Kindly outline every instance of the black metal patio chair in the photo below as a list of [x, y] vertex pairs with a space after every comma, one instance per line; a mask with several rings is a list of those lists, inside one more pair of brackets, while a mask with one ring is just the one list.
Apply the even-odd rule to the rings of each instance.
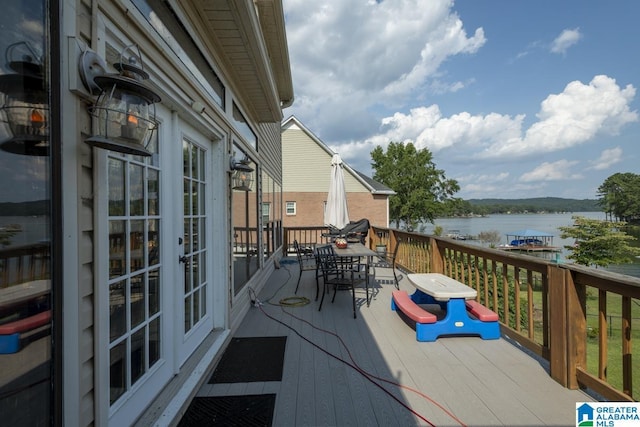
[[394, 284], [397, 290], [399, 288], [399, 283], [397, 271], [397, 263], [399, 247], [404, 240], [402, 237], [397, 237], [395, 245], [392, 252], [388, 251], [384, 253], [379, 253], [379, 259], [377, 264], [376, 262], [377, 267], [387, 268], [391, 268], [393, 272], [394, 278]]
[[[321, 268], [325, 290], [328, 290], [328, 287], [333, 286], [334, 293], [331, 301], [333, 304], [338, 290], [351, 290], [353, 302], [353, 315], [356, 319], [356, 307], [355, 286], [360, 283], [365, 283], [366, 296], [367, 306], [370, 303], [368, 289], [368, 285], [365, 278], [361, 276], [367, 272], [362, 270], [363, 266], [359, 257], [338, 257], [331, 245], [321, 247], [317, 248], [318, 261]], [[323, 291], [319, 307], [321, 311], [324, 298], [326, 292]]]
[[319, 292], [319, 279], [322, 275], [319, 264], [317, 262], [317, 256], [312, 252], [307, 251], [302, 249], [299, 244], [297, 240], [294, 240], [293, 244], [299, 266], [299, 275], [294, 293], [297, 294], [298, 289], [301, 279], [303, 272], [308, 271], [315, 271], [316, 289], [316, 295], [315, 300], [319, 299], [318, 298]]

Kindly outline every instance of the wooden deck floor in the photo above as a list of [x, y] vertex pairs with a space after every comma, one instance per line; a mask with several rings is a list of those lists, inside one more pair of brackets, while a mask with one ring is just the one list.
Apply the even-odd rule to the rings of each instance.
[[[452, 426], [508, 426], [575, 425], [575, 402], [592, 401], [591, 397], [581, 391], [565, 389], [549, 377], [544, 365], [505, 339], [485, 341], [476, 337], [442, 337], [435, 342], [416, 342], [414, 330], [396, 313], [390, 310], [392, 283], [390, 269], [376, 269], [373, 296], [370, 307], [366, 306], [363, 289], [357, 291], [358, 304], [357, 319], [352, 318], [350, 293], [339, 292], [334, 303], [327, 298], [320, 313], [315, 298], [315, 284], [312, 272], [304, 272], [298, 295], [309, 297], [311, 303], [303, 306], [282, 308], [276, 304], [283, 298], [292, 296], [298, 275], [297, 264], [283, 262], [282, 267], [274, 272], [268, 284], [258, 297], [263, 306], [250, 310], [235, 336], [287, 336], [283, 380], [278, 382], [203, 385], [197, 396], [210, 396], [277, 393], [273, 426], [400, 426], [423, 425]], [[351, 366], [357, 366], [368, 374], [388, 381], [370, 380]], [[400, 288], [412, 292], [410, 284], [404, 278]], [[337, 338], [323, 330], [336, 334], [345, 342], [343, 347]]]

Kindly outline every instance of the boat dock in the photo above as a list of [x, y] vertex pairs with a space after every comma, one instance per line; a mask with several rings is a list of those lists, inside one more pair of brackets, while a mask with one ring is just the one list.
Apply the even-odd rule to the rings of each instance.
[[561, 252], [561, 248], [553, 246], [553, 235], [540, 231], [528, 229], [527, 229], [506, 233], [508, 243], [503, 245], [499, 245], [498, 249], [511, 251], [530, 252]]

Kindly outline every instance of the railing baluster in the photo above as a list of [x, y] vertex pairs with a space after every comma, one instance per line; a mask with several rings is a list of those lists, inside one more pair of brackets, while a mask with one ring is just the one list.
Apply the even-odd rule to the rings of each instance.
[[516, 331], [521, 332], [521, 314], [520, 303], [521, 299], [520, 298], [520, 278], [519, 274], [520, 272], [518, 267], [514, 266], [514, 291], [515, 299], [514, 297], [515, 305], [515, 327]]
[[598, 359], [598, 378], [606, 381], [607, 375], [608, 353], [608, 344], [607, 335], [608, 331], [607, 318], [607, 292], [602, 290], [598, 291], [598, 310], [599, 314], [598, 325], [598, 340], [599, 344]]
[[533, 340], [535, 340], [535, 330], [534, 326], [535, 314], [535, 310], [533, 298], [533, 273], [530, 269], [527, 272], [527, 281], [528, 315], [529, 315], [528, 322], [528, 337]]
[[632, 318], [631, 303], [631, 298], [627, 296], [623, 296], [621, 301], [622, 307], [622, 323], [621, 327], [622, 349], [622, 356], [623, 392], [633, 398], [632, 377], [632, 339], [631, 334], [632, 326], [631, 322]]

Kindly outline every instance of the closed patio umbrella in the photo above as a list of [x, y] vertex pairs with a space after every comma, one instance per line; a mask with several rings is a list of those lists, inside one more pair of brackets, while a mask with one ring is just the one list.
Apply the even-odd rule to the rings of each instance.
[[349, 220], [345, 187], [342, 160], [338, 154], [334, 154], [331, 163], [332, 166], [330, 184], [324, 215], [324, 221], [325, 225], [330, 225], [340, 230], [349, 223]]

